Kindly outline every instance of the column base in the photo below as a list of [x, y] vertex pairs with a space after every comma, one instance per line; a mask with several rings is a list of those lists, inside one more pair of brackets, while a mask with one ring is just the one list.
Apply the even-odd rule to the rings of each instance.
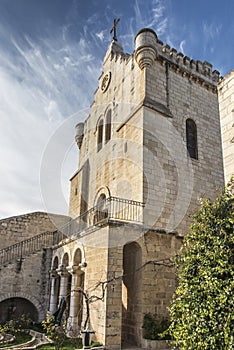
[[66, 332], [68, 337], [73, 338], [77, 338], [80, 334], [80, 327], [78, 323], [78, 316], [69, 316], [67, 322]]

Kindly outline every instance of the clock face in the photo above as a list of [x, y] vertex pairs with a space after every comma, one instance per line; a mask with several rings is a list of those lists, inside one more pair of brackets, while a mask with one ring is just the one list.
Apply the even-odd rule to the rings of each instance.
[[101, 85], [101, 89], [103, 93], [108, 89], [111, 79], [111, 72], [109, 72], [105, 74], [102, 80]]

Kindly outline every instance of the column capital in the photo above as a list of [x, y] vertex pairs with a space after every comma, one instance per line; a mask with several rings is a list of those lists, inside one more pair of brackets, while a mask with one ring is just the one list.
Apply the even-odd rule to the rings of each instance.
[[59, 276], [64, 277], [68, 276], [69, 274], [67, 270], [67, 267], [64, 265], [60, 265], [58, 269], [56, 269], [56, 273], [57, 272]]
[[49, 272], [51, 278], [57, 278], [58, 277], [58, 273], [56, 269], [51, 269]]
[[82, 271], [80, 266], [78, 265], [71, 265], [73, 266], [68, 266], [67, 269], [68, 272], [73, 275], [74, 274], [79, 275], [83, 274], [83, 271]]

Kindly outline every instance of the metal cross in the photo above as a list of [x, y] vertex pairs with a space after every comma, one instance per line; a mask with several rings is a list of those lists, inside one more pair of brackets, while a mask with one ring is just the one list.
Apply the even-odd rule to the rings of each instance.
[[111, 34], [113, 32], [114, 33], [113, 36], [113, 40], [116, 41], [117, 41], [117, 37], [116, 30], [118, 24], [120, 20], [120, 18], [116, 19], [114, 19], [114, 24], [110, 32]]

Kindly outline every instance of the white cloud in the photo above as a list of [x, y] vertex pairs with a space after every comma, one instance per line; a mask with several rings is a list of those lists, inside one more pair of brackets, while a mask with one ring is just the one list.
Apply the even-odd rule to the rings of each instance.
[[56, 120], [62, 120], [62, 116], [61, 115], [56, 101], [52, 100], [50, 101], [49, 102], [48, 106], [45, 107], [45, 110], [47, 114], [48, 118], [49, 121]]
[[186, 43], [185, 39], [184, 41], [183, 39], [180, 43], [179, 48], [182, 53], [185, 54], [184, 49], [184, 47]]
[[[42, 183], [40, 178], [41, 168], [41, 158], [45, 156], [46, 146], [54, 133], [68, 116], [90, 105], [92, 94], [95, 89], [102, 62], [97, 57], [94, 61], [93, 50], [84, 39], [74, 43], [68, 40], [63, 40], [64, 32], [57, 35], [45, 35], [38, 40], [27, 36], [19, 40], [16, 36], [9, 41], [10, 47], [1, 47], [0, 67], [0, 159], [2, 166], [0, 177], [1, 186], [0, 191], [0, 218], [37, 210], [45, 210], [63, 212], [67, 212], [67, 201], [64, 197], [64, 192], [68, 196], [69, 177], [76, 169], [78, 151], [70, 146], [74, 143], [74, 128], [79, 119], [84, 117], [84, 112], [79, 113], [69, 122], [65, 132], [61, 133], [61, 137], [55, 149], [54, 157], [50, 158], [50, 164], [57, 169], [58, 185], [63, 197], [58, 207], [56, 195], [50, 197], [50, 202], [41, 199]], [[73, 159], [71, 165], [59, 158], [59, 164], [67, 169], [58, 169], [56, 162], [58, 149], [65, 150], [61, 153], [65, 157], [68, 149], [72, 149], [72, 154], [69, 159]], [[7, 27], [1, 35], [8, 36]], [[49, 186], [53, 180], [48, 176]], [[86, 69], [88, 61], [89, 69]]]
[[[77, 2], [73, 1], [73, 10], [65, 25], [55, 30], [48, 29], [41, 31], [41, 36], [37, 38], [27, 35], [11, 35], [11, 29], [0, 25], [0, 42], [4, 43], [1, 48], [0, 65], [0, 157], [3, 168], [0, 173], [0, 181], [2, 185], [0, 192], [0, 218], [9, 215], [14, 215], [33, 210], [66, 211], [67, 205], [64, 193], [68, 196], [69, 176], [76, 170], [77, 160], [77, 150], [74, 146], [74, 128], [77, 122], [89, 113], [83, 110], [91, 104], [101, 67], [100, 54], [103, 58], [111, 37], [106, 27], [110, 24], [110, 16], [122, 17], [108, 5], [103, 13], [96, 13], [85, 21], [85, 26], [74, 41], [71, 37], [70, 32], [75, 29], [71, 19], [77, 12]], [[156, 31], [158, 35], [164, 35], [168, 27], [169, 19], [166, 15], [165, 2], [161, 0], [154, 0], [147, 2], [143, 0], [135, 0], [134, 13], [129, 18], [123, 31], [127, 35], [117, 36], [127, 52], [133, 52], [134, 38], [137, 31], [143, 27], [150, 27]], [[44, 198], [45, 205], [40, 196], [41, 190]], [[103, 29], [103, 15], [105, 19], [105, 29]]]
[[103, 30], [98, 33], [96, 33], [96, 36], [102, 41], [104, 41], [105, 34], [104, 36], [104, 31]]

